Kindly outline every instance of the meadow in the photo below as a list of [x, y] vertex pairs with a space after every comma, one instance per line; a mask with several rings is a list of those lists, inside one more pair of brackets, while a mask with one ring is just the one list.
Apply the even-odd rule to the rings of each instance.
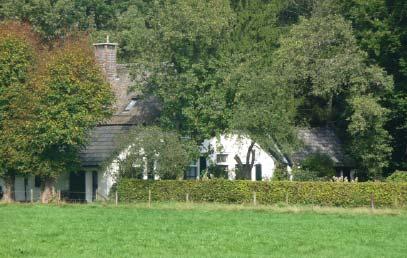
[[146, 204], [124, 205], [75, 205], [69, 204], [59, 205], [0, 204], [0, 257], [228, 257], [407, 257], [407, 210], [382, 209], [370, 210], [366, 208], [354, 209], [307, 207], [256, 206], [209, 204], [154, 203], [150, 209]]

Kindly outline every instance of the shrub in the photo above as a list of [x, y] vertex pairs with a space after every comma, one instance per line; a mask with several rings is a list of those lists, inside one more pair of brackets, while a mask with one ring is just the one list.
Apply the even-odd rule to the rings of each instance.
[[304, 169], [302, 168], [296, 168], [292, 170], [293, 176], [293, 180], [298, 181], [322, 181], [318, 178], [318, 174], [316, 171]]
[[407, 183], [391, 183], [375, 182], [355, 183], [315, 182], [263, 181], [234, 181], [228, 180], [184, 181], [171, 180], [153, 181], [129, 179], [123, 179], [117, 183], [117, 189], [120, 201], [130, 202], [143, 201], [147, 201], [148, 197], [148, 191], [150, 188], [153, 201], [184, 201], [188, 193], [190, 200], [198, 202], [245, 203], [252, 203], [253, 192], [256, 192], [257, 202], [261, 204], [275, 204], [287, 201], [291, 204], [308, 204], [326, 206], [357, 207], [370, 205], [371, 194], [373, 194], [376, 206], [381, 207], [402, 206], [407, 203]]
[[281, 166], [277, 166], [273, 174], [272, 180], [277, 181], [284, 181], [289, 180], [289, 174], [287, 170], [287, 168]]
[[407, 171], [395, 171], [395, 172], [388, 177], [387, 177], [386, 181], [391, 182], [407, 182]]
[[332, 160], [328, 155], [320, 153], [316, 153], [309, 156], [301, 162], [301, 168], [308, 171], [312, 171], [316, 174], [315, 176], [319, 178], [331, 178], [336, 175], [335, 174], [334, 164]]

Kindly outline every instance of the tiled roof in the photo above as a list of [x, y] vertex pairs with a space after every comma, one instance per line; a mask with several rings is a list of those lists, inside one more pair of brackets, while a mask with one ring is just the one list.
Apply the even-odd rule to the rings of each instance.
[[299, 138], [303, 143], [303, 147], [299, 151], [295, 153], [292, 157], [293, 162], [298, 164], [308, 156], [312, 154], [320, 153], [328, 155], [334, 162], [336, 166], [351, 166], [353, 163], [349, 156], [345, 153], [342, 142], [340, 140], [336, 135], [333, 129], [329, 127], [317, 127], [319, 128], [300, 129], [298, 134]]
[[80, 154], [80, 158], [83, 166], [99, 166], [111, 156], [116, 150], [120, 141], [124, 135], [128, 133], [130, 129], [135, 126], [127, 125], [103, 125], [95, 128], [91, 131], [90, 138], [91, 136], [90, 143], [86, 147]]

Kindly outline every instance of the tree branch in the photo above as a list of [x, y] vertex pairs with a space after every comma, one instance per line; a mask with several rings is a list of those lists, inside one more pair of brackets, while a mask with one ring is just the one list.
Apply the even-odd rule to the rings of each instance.
[[236, 154], [234, 157], [234, 158], [238, 164], [238, 165], [242, 167], [243, 165], [241, 160], [239, 156]]
[[253, 148], [255, 144], [255, 143], [256, 142], [252, 141], [248, 149], [246, 157], [246, 165], [249, 165], [250, 163], [250, 157], [252, 153]]

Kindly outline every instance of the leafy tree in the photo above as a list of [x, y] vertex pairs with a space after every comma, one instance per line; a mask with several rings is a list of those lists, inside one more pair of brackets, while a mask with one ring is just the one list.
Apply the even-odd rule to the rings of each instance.
[[319, 153], [314, 154], [309, 156], [301, 162], [301, 168], [305, 170], [310, 171], [316, 172], [316, 176], [319, 178], [324, 178], [330, 180], [335, 174], [334, 164], [332, 160], [328, 155], [320, 153]]
[[395, 169], [400, 169], [405, 170], [407, 166], [407, 70], [406, 62], [407, 58], [407, 3], [402, 0], [384, 1], [386, 0], [368, 0], [366, 1], [355, 0], [351, 1], [339, 1], [335, 3], [336, 7], [347, 19], [351, 21], [359, 46], [368, 53], [370, 59], [385, 69], [389, 74], [393, 75], [395, 83], [395, 92], [386, 96], [384, 105], [390, 110], [389, 115], [389, 122], [385, 125], [393, 138], [392, 144], [393, 150], [391, 166], [389, 172]]
[[[392, 78], [385, 73], [380, 67], [368, 65], [367, 55], [358, 48], [349, 23], [339, 16], [331, 14], [327, 15], [315, 15], [308, 19], [303, 18], [300, 23], [292, 28], [289, 34], [281, 39], [281, 47], [276, 51], [274, 69], [278, 82], [291, 90], [300, 102], [298, 109], [298, 121], [307, 118], [305, 123], [318, 124], [333, 124], [347, 130], [347, 136], [349, 140], [349, 148], [359, 162], [360, 167], [369, 171], [371, 176], [378, 176], [386, 165], [391, 148], [389, 144], [389, 135], [383, 127], [387, 120], [385, 109], [381, 105], [384, 96], [390, 93], [393, 85]], [[308, 115], [309, 110], [313, 110], [315, 105], [327, 115], [314, 119]]]
[[37, 63], [37, 53], [35, 49], [36, 39], [34, 34], [32, 34], [29, 27], [19, 23], [8, 22], [6, 23], [0, 23], [0, 143], [0, 177], [5, 181], [5, 190], [3, 198], [7, 201], [11, 201], [13, 198], [14, 179], [16, 174], [28, 173], [30, 167], [31, 153], [29, 149], [30, 136], [27, 131], [27, 127], [32, 121], [31, 111], [35, 103], [27, 104], [27, 100], [31, 98], [32, 87], [29, 83], [35, 63]]
[[29, 22], [44, 40], [51, 42], [56, 39], [60, 39], [73, 32], [80, 31], [110, 28], [115, 20], [115, 9], [119, 7], [113, 1], [105, 0], [42, 0], [24, 1], [16, 0], [2, 0], [2, 4], [0, 7], [0, 19], [17, 19], [24, 22]]
[[[127, 134], [125, 139], [121, 139], [122, 143], [118, 152], [114, 154], [111, 160], [113, 163], [118, 165], [118, 178], [137, 178], [142, 179], [146, 176], [153, 179], [156, 175], [161, 179], [182, 179], [187, 168], [199, 155], [198, 148], [194, 142], [182, 138], [175, 132], [162, 130], [161, 128], [155, 126], [149, 127], [141, 127], [134, 128], [128, 135]], [[111, 164], [109, 160], [108, 164]]]
[[78, 153], [87, 144], [89, 130], [110, 116], [113, 97], [110, 86], [105, 80], [93, 57], [93, 53], [87, 41], [68, 41], [64, 46], [53, 51], [50, 55], [41, 71], [37, 75], [36, 82], [38, 89], [37, 94], [39, 101], [36, 117], [36, 122], [32, 127], [35, 136], [32, 143], [34, 148], [37, 165], [37, 172], [43, 179], [43, 189], [42, 202], [48, 202], [54, 185], [55, 179], [63, 172], [75, 171], [79, 166]]

